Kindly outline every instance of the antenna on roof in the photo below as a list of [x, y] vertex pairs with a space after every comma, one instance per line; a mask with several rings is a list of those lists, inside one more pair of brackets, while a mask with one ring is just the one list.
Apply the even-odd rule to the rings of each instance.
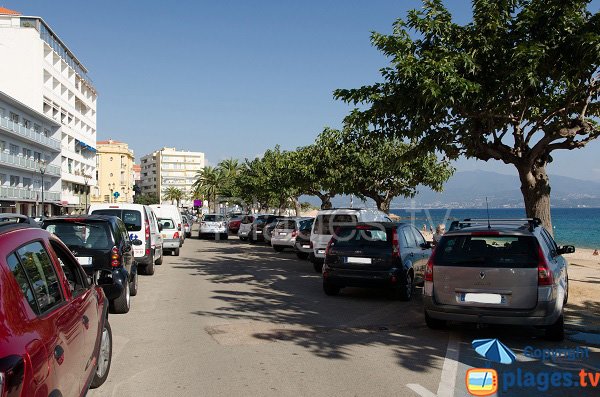
[[489, 205], [487, 195], [486, 198], [486, 206], [487, 214], [488, 226], [488, 230], [492, 229], [491, 228], [490, 218], [489, 209]]

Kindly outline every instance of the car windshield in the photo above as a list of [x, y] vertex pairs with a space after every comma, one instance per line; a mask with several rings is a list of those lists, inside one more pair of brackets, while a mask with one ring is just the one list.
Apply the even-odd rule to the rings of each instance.
[[111, 237], [109, 222], [65, 221], [52, 221], [44, 223], [44, 228], [55, 235], [72, 250], [84, 248], [87, 249], [95, 249], [104, 250], [112, 248], [114, 244]]
[[391, 237], [392, 231], [381, 228], [366, 226], [368, 227], [341, 227], [336, 229], [334, 235], [336, 247], [353, 247], [374, 246], [389, 247], [392, 239]]
[[350, 214], [330, 214], [326, 215], [318, 215], [315, 221], [314, 233], [324, 235], [333, 235], [334, 230], [338, 227], [349, 226], [354, 226], [357, 222], [357, 216]]
[[205, 215], [204, 220], [206, 222], [223, 222], [224, 220], [224, 216], [220, 215]]
[[175, 224], [173, 220], [168, 218], [160, 218], [159, 217], [158, 222], [161, 226], [162, 224], [163, 230], [168, 229], [175, 229]]
[[142, 226], [142, 217], [140, 211], [135, 210], [119, 209], [101, 209], [97, 210], [93, 210], [92, 214], [101, 215], [118, 216], [124, 222], [126, 227], [128, 231], [140, 231]]
[[446, 266], [475, 267], [485, 265], [485, 267], [516, 268], [525, 268], [536, 267], [538, 263], [538, 251], [536, 241], [533, 236], [483, 236], [458, 235], [454, 236], [443, 236], [435, 252], [435, 265]]

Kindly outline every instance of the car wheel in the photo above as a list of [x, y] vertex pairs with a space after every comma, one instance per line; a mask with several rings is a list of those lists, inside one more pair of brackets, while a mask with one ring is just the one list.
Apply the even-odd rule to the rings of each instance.
[[404, 284], [396, 287], [396, 296], [399, 300], [406, 301], [410, 301], [412, 297], [412, 293], [414, 288], [412, 274], [409, 270], [406, 275], [406, 279]]
[[132, 296], [136, 296], [138, 292], [138, 275], [137, 270], [136, 273], [134, 275], [133, 279], [130, 283], [130, 295]]
[[437, 319], [430, 317], [425, 311], [425, 321], [428, 328], [433, 329], [443, 329], [446, 325], [446, 321], [444, 320]]
[[92, 389], [100, 387], [106, 380], [110, 370], [112, 359], [112, 331], [108, 319], [105, 319], [104, 325], [101, 336], [100, 345], [98, 353], [97, 366], [90, 387]]
[[155, 261], [155, 264], [158, 265], [162, 265], [163, 263], [164, 250], [161, 254], [160, 258]]
[[239, 240], [243, 241], [247, 241], [247, 237], [245, 237], [239, 236]]
[[125, 282], [125, 288], [120, 296], [112, 301], [110, 305], [111, 312], [117, 314], [123, 314], [129, 312], [130, 308], [131, 295], [130, 292], [130, 282]]
[[551, 325], [545, 328], [545, 337], [547, 340], [560, 342], [564, 340], [564, 316], [565, 315], [561, 314], [554, 324]]
[[150, 264], [145, 265], [144, 270], [144, 274], [147, 275], [153, 275], [155, 271], [155, 266], [153, 258], [152, 259], [149, 263]]
[[274, 244], [273, 249], [278, 252], [282, 252], [284, 249], [284, 247], [282, 246], [275, 245]]
[[331, 296], [335, 296], [339, 294], [341, 288], [327, 281], [323, 281], [323, 289], [326, 295]]
[[569, 286], [569, 281], [568, 274], [566, 274], [565, 279], [565, 294], [563, 304], [563, 306], [566, 306], [568, 302]]
[[177, 248], [173, 250], [173, 255], [175, 256], [179, 256], [180, 254], [180, 248]]
[[300, 259], [304, 260], [308, 259], [309, 256], [310, 255], [304, 252], [296, 252], [296, 256]]
[[228, 235], [226, 232], [225, 234], [221, 234], [221, 239], [226, 240], [228, 240]]
[[191, 232], [186, 232], [186, 237], [189, 238], [191, 237]]

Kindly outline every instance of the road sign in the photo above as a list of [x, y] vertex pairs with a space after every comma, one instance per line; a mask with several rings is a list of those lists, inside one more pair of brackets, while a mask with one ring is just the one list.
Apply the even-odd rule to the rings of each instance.
[[118, 192], [114, 192], [113, 195], [115, 199], [118, 199], [120, 195], [120, 193]]

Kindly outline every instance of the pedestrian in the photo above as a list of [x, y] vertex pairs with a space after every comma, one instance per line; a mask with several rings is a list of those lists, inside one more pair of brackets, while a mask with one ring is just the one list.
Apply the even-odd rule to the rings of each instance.
[[438, 244], [441, 238], [445, 232], [445, 226], [444, 224], [440, 224], [436, 227], [436, 231], [433, 235], [433, 244], [436, 245]]
[[595, 249], [593, 253], [594, 256], [596, 256], [600, 255], [598, 249]]

